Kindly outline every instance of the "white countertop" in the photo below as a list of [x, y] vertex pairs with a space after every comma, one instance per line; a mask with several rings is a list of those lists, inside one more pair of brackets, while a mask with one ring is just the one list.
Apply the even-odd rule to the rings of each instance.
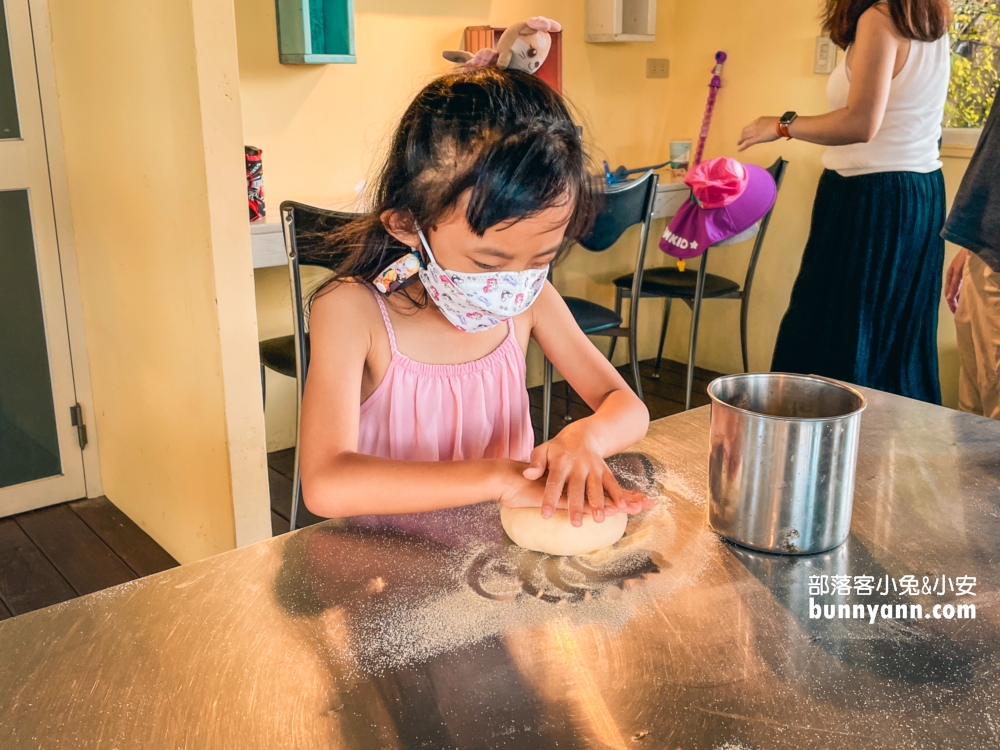
[[250, 222], [251, 244], [253, 267], [258, 268], [284, 266], [287, 260], [279, 212], [275, 211], [274, 216], [268, 215], [265, 221]]

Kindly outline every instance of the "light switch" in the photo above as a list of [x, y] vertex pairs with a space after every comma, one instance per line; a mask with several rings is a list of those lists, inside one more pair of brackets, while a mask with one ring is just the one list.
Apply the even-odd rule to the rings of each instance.
[[814, 67], [814, 74], [829, 74], [833, 72], [836, 66], [837, 48], [830, 38], [826, 36], [820, 36], [816, 38], [815, 46]]

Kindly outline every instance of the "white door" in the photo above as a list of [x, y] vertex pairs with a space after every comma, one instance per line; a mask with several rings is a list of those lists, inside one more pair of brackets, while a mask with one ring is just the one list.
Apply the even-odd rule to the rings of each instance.
[[46, 143], [28, 0], [0, 0], [0, 99], [0, 516], [86, 496], [83, 456], [84, 431], [75, 426], [79, 412], [75, 390]]

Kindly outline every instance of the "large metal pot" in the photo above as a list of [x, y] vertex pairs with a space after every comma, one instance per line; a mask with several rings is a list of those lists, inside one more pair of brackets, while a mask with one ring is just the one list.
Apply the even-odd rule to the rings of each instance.
[[822, 377], [771, 373], [731, 375], [715, 379], [708, 387], [711, 404], [709, 486], [709, 521], [711, 528], [728, 540], [757, 550], [789, 554], [808, 554], [826, 551], [843, 543], [849, 535], [861, 414], [867, 404], [863, 395], [855, 389]]

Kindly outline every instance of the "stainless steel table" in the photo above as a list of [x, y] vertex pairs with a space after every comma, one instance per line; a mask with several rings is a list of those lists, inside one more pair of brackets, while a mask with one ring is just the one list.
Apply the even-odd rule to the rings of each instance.
[[[836, 551], [809, 558], [773, 557], [722, 544], [705, 526], [708, 408], [658, 421], [642, 444], [615, 464], [626, 482], [652, 484], [663, 499], [656, 509], [634, 520], [618, 549], [582, 558], [558, 559], [518, 550], [504, 540], [493, 506], [418, 517], [325, 524], [0, 623], [0, 748], [19, 748], [556, 748], [983, 748], [1000, 746], [997, 556], [1000, 543], [1000, 424], [870, 391], [870, 405], [864, 416], [852, 537]], [[920, 619], [826, 619], [821, 605], [920, 605]], [[865, 582], [890, 593], [821, 594], [823, 585]], [[925, 616], [968, 601], [976, 605], [975, 619]], [[948, 589], [964, 577], [976, 577], [972, 596]], [[898, 588], [915, 575], [921, 592], [912, 597]]]

